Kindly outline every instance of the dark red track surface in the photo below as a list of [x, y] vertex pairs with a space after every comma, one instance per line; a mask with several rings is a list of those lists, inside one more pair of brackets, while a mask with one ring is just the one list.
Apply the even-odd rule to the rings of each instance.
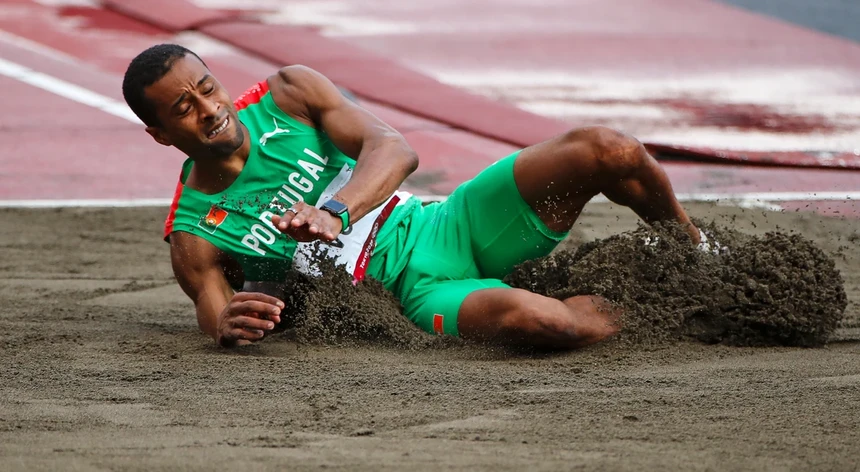
[[[261, 24], [252, 19], [256, 11], [226, 12], [173, 1], [105, 1], [102, 7], [48, 6], [27, 0], [4, 0], [0, 2], [0, 59], [99, 94], [121, 105], [120, 77], [131, 57], [154, 42], [180, 42], [199, 52], [234, 96], [285, 64], [300, 63], [316, 68], [358, 96], [362, 104], [403, 132], [422, 157], [422, 165], [409, 187], [420, 194], [445, 194], [499, 157], [579, 124], [614, 124], [600, 113], [622, 106], [683, 110], [670, 120], [658, 115], [638, 136], [668, 136], [689, 126], [691, 136], [701, 136], [703, 123], [736, 131], [739, 142], [768, 144], [767, 127], [786, 126], [786, 139], [820, 145], [822, 133], [836, 132], [833, 142], [850, 142], [860, 124], [860, 113], [840, 118], [812, 112], [845, 92], [838, 81], [821, 86], [830, 94], [806, 108], [794, 103], [794, 115], [787, 115], [780, 102], [765, 108], [731, 102], [716, 106], [681, 94], [669, 101], [641, 97], [655, 91], [620, 87], [619, 97], [596, 97], [602, 93], [573, 93], [562, 80], [520, 88], [510, 85], [547, 70], [548, 61], [556, 61], [556, 75], [582, 82], [579, 77], [626, 77], [632, 85], [667, 70], [672, 84], [682, 91], [698, 87], [702, 76], [712, 73], [717, 78], [744, 68], [792, 71], [810, 67], [860, 76], [860, 46], [700, 0], [650, 2], [650, 9], [661, 8], [665, 15], [651, 15], [647, 21], [623, 9], [593, 6], [583, 18], [581, 1], [558, 7], [573, 20], [562, 29], [552, 8], [527, 10], [513, 1], [506, 15], [488, 15], [484, 27], [457, 27], [467, 18], [489, 11], [487, 5], [464, 8], [445, 1], [426, 12], [417, 4], [394, 12], [377, 0], [365, 3], [364, 17], [411, 25], [413, 34], [331, 32], [329, 24]], [[0, 136], [13, 150], [0, 156], [0, 200], [170, 198], [182, 155], [153, 143], [139, 125], [7, 74], [0, 76], [0, 95], [8, 110], [0, 117]], [[860, 167], [856, 154], [838, 149], [739, 149], [736, 142], [724, 149], [642, 138], [655, 150], [701, 161], [663, 161], [678, 192], [691, 195], [761, 192], [860, 192], [860, 172], [836, 167]], [[531, 113], [567, 92], [569, 100], [561, 105], [588, 106], [597, 112], [591, 118]], [[859, 214], [855, 201], [838, 202], [787, 203], [783, 206], [842, 214]], [[510, 70], [528, 68], [531, 76], [510, 80]], [[644, 2], [628, 1], [630, 5], [645, 9]], [[619, 128], [637, 128], [630, 120]], [[259, 11], [272, 15], [263, 4]]]

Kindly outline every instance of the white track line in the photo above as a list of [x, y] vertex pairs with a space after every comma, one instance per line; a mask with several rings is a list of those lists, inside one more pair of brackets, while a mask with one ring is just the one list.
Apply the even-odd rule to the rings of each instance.
[[[773, 202], [806, 201], [860, 201], [860, 192], [758, 192], [754, 193], [728, 193], [676, 194], [680, 202], [722, 202], [742, 205], [758, 202], [765, 204]], [[112, 208], [135, 207], [168, 207], [171, 203], [171, 199], [152, 198], [148, 199], [83, 199], [51, 200], [0, 200], [0, 208]], [[446, 196], [436, 195], [417, 195], [423, 201], [436, 201], [443, 200]], [[604, 197], [599, 196], [591, 201], [600, 203], [609, 201]]]
[[133, 113], [126, 104], [76, 85], [7, 60], [0, 58], [0, 74], [42, 89], [63, 97], [94, 108], [137, 124], [141, 124], [140, 120]]
[[784, 201], [830, 201], [853, 200], [860, 200], [860, 191], [846, 192], [823, 191], [821, 192], [762, 192], [740, 193], [700, 193], [678, 194], [679, 200], [694, 201], [748, 200], [756, 200], [773, 202]]
[[0, 200], [0, 208], [104, 208], [145, 207], [167, 207], [172, 203], [172, 199], [154, 198], [149, 199], [79, 199], [57, 200], [46, 199], [40, 200]]

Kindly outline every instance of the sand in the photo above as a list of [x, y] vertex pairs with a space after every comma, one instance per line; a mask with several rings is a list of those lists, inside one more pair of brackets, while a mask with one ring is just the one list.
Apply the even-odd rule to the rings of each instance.
[[582, 295], [601, 295], [622, 309], [619, 342], [627, 344], [650, 344], [688, 340], [742, 346], [822, 346], [829, 340], [844, 315], [847, 303], [843, 279], [832, 258], [813, 241], [796, 232], [773, 231], [760, 236], [750, 236], [717, 223], [693, 220], [706, 237], [701, 246], [695, 247], [680, 226], [669, 222], [661, 222], [581, 245], [574, 250], [564, 249], [550, 256], [521, 264], [505, 280], [512, 285], [559, 299]]
[[[860, 222], [809, 215], [691, 204], [690, 214], [762, 239], [770, 232], [798, 233], [835, 262], [848, 302], [841, 320], [831, 325], [809, 325], [812, 338], [771, 336], [764, 345], [811, 339], [813, 347], [732, 345], [732, 336], [704, 341], [689, 332], [653, 343], [610, 342], [577, 352], [558, 354], [523, 354], [460, 343], [418, 342], [398, 329], [376, 333], [391, 342], [339, 342], [337, 332], [280, 333], [253, 347], [224, 351], [198, 331], [191, 306], [172, 279], [167, 248], [159, 239], [164, 209], [64, 210], [0, 210], [0, 362], [2, 373], [0, 415], [0, 470], [209, 470], [215, 467], [248, 467], [255, 470], [439, 470], [655, 470], [856, 470], [860, 432]], [[565, 248], [637, 229], [636, 219], [629, 211], [608, 205], [589, 205]], [[329, 317], [338, 305], [316, 311]]]

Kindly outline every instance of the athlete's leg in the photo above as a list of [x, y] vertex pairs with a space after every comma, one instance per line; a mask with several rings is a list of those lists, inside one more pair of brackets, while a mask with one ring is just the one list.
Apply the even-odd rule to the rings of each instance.
[[464, 337], [472, 340], [566, 349], [588, 345], [614, 334], [618, 328], [613, 324], [619, 313], [607, 301], [595, 296], [580, 296], [561, 301], [507, 286], [497, 277], [485, 277], [487, 271], [501, 274], [523, 259], [547, 255], [565, 235], [552, 232], [520, 196], [513, 179], [513, 159], [512, 155], [457, 190], [442, 204], [435, 204], [422, 209], [413, 216], [416, 242], [409, 255], [407, 265], [394, 290], [403, 305], [405, 315], [425, 331]]
[[601, 192], [611, 201], [629, 207], [646, 222], [673, 220], [686, 226], [693, 242], [699, 243], [699, 234], [675, 197], [667, 175], [639, 141], [622, 133], [603, 127], [592, 127], [574, 130], [550, 140], [525, 149], [519, 155], [514, 164], [514, 177], [520, 194], [551, 230], [566, 231], [571, 228], [587, 202]]
[[616, 333], [619, 327], [617, 323], [620, 310], [599, 296], [575, 296], [562, 301], [508, 286], [497, 279], [431, 280], [419, 277], [408, 289], [403, 303], [407, 317], [427, 332], [457, 336], [476, 341], [557, 349], [571, 349], [595, 343]]
[[575, 130], [502, 159], [482, 172], [458, 190], [456, 201], [448, 202], [455, 210], [457, 239], [469, 237], [473, 259], [482, 277], [502, 279], [518, 264], [547, 254], [563, 239], [578, 217], [586, 203], [601, 192], [614, 202], [628, 206], [647, 222], [673, 220], [686, 225], [693, 242], [699, 243], [699, 235], [675, 197], [665, 172], [637, 140], [606, 128], [595, 127]]
[[[614, 202], [628, 206], [645, 221], [673, 220], [685, 225], [693, 241], [699, 243], [699, 234], [675, 197], [668, 178], [659, 165], [635, 139], [606, 128], [594, 127], [575, 130], [529, 148], [492, 166], [468, 184], [464, 197], [475, 261], [483, 277], [503, 278], [515, 264], [547, 254], [573, 225], [587, 202], [601, 192]], [[576, 297], [562, 302], [523, 291], [508, 289], [478, 289], [464, 297], [457, 313], [459, 333], [465, 338], [528, 342], [557, 347], [574, 347], [596, 341], [614, 333], [615, 327], [605, 328], [607, 303], [601, 299]], [[582, 301], [599, 302], [600, 311]]]
[[492, 288], [472, 292], [461, 304], [458, 319], [459, 333], [463, 338], [512, 345], [521, 345], [555, 349], [573, 349], [593, 344], [618, 332], [617, 319], [620, 312], [603, 298], [596, 296], [575, 296], [562, 301], [535, 294], [521, 289], [505, 288]]

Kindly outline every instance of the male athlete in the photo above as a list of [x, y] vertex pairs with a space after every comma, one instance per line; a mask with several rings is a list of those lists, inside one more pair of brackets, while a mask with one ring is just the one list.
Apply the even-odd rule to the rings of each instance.
[[326, 77], [304, 66], [286, 66], [233, 101], [198, 55], [178, 45], [162, 44], [145, 50], [130, 63], [123, 81], [124, 99], [146, 126], [146, 130], [159, 144], [175, 147], [187, 155], [165, 227], [174, 271], [182, 290], [194, 301], [199, 326], [221, 346], [228, 347], [259, 341], [281, 321], [282, 300], [256, 291], [234, 291], [247, 282], [282, 281], [289, 269], [315, 274], [313, 247], [321, 247], [358, 280], [372, 276], [400, 299], [406, 316], [425, 331], [483, 341], [568, 350], [595, 343], [617, 332], [616, 313], [598, 296], [577, 296], [561, 301], [507, 286], [500, 280], [522, 261], [545, 256], [565, 237], [587, 202], [598, 193], [631, 209], [645, 221], [672, 220], [685, 225], [694, 244], [702, 238], [674, 196], [668, 177], [637, 140], [603, 127], [579, 128], [505, 157], [459, 187], [444, 201], [426, 205], [398, 188], [418, 166], [418, 157], [399, 133], [345, 97]]

